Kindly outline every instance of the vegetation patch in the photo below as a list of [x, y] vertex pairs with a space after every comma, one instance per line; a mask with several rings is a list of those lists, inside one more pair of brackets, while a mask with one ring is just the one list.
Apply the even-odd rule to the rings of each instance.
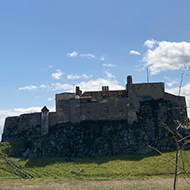
[[[65, 157], [58, 157], [54, 158], [49, 157], [35, 158], [24, 159], [20, 158], [8, 158], [12, 161], [17, 165], [30, 174], [36, 179], [49, 179], [82, 180], [111, 180], [115, 179], [119, 180], [126, 179], [141, 179], [160, 178], [164, 178], [173, 177], [174, 171], [174, 165], [166, 160], [166, 158], [153, 151], [152, 153], [142, 154], [128, 154], [111, 156], [99, 157], [82, 157], [78, 158], [72, 157], [69, 158]], [[0, 178], [18, 177], [13, 173], [12, 173], [9, 167], [8, 167], [4, 158], [5, 154], [1, 153], [0, 164]], [[190, 155], [190, 151], [188, 150], [183, 152], [183, 156], [185, 160], [186, 167], [188, 172], [190, 172], [190, 166], [188, 162]], [[172, 160], [175, 158], [175, 152], [168, 152], [164, 154]], [[0, 150], [2, 152], [5, 151], [6, 147], [10, 147], [8, 143], [3, 144], [5, 145], [1, 145]], [[183, 176], [183, 172], [179, 175]], [[179, 165], [181, 162], [179, 159]]]
[[[21, 186], [30, 187], [30, 189], [34, 189], [38, 187], [37, 189], [50, 190], [54, 185], [53, 189], [63, 189], [62, 186], [69, 190], [74, 189], [74, 190], [89, 189], [96, 190], [113, 189], [117, 190], [144, 189], [162, 189], [164, 190], [171, 189], [172, 185], [164, 186], [145, 184], [141, 183], [151, 180], [157, 180], [161, 179], [168, 180], [168, 177], [173, 182], [174, 170], [175, 168], [173, 164], [167, 161], [165, 157], [155, 152], [144, 154], [126, 154], [113, 156], [97, 157], [82, 157], [78, 158], [70, 157], [58, 157], [54, 158], [48, 157], [26, 159], [9, 157], [9, 159], [15, 163], [24, 170], [34, 176], [34, 178], [30, 180], [25, 179], [21, 179], [21, 176], [12, 171], [10, 167], [7, 164], [4, 158], [10, 147], [10, 143], [4, 143], [0, 145], [0, 189], [11, 189], [11, 183], [15, 188], [16, 184], [20, 187]], [[190, 172], [190, 165], [189, 163], [190, 151], [188, 150], [183, 151], [183, 157], [185, 161], [185, 166], [188, 172]], [[175, 160], [175, 152], [166, 152], [165, 155], [171, 159]], [[136, 185], [129, 185], [123, 186], [123, 180], [131, 183], [137, 180]], [[179, 178], [185, 176], [183, 172], [179, 176]], [[188, 189], [187, 185], [183, 185], [183, 189]], [[120, 185], [112, 184], [115, 180]], [[179, 160], [180, 165], [183, 160]], [[99, 185], [91, 185], [94, 183]], [[76, 186], [81, 183], [82, 185]], [[183, 184], [186, 184], [184, 180]]]

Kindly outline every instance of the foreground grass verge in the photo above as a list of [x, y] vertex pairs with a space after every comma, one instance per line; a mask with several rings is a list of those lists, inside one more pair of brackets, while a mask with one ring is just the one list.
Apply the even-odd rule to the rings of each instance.
[[[39, 184], [35, 184], [35, 180], [33, 181], [23, 180], [17, 181], [19, 180], [0, 180], [0, 190], [22, 190], [29, 189], [34, 190], [32, 189], [45, 190], [52, 190], [50, 189], [57, 190], [90, 190], [109, 190], [107, 189], [114, 190], [160, 190], [160, 189], [164, 190], [168, 190], [173, 189], [172, 187], [173, 183], [173, 179], [151, 179], [147, 180], [120, 180], [98, 181], [80, 181], [76, 180], [72, 181], [65, 181], [67, 180], [59, 181], [56, 180], [52, 181], [48, 181], [46, 180]], [[185, 183], [183, 179], [179, 179], [177, 189], [180, 190], [188, 190], [189, 186]]]

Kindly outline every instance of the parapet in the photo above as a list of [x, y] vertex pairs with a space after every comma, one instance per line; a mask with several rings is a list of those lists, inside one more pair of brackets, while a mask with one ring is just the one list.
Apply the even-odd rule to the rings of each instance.
[[72, 93], [66, 92], [64, 93], [56, 94], [56, 101], [59, 100], [65, 100], [74, 99], [75, 97], [75, 93]]

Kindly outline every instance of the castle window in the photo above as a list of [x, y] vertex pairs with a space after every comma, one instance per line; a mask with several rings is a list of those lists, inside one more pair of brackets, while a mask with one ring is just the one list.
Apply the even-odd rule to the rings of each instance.
[[120, 94], [119, 93], [118, 98], [122, 98], [123, 96], [124, 95]]
[[150, 96], [142, 96], [142, 100], [151, 100], [153, 98]]
[[88, 114], [91, 114], [91, 110], [89, 108], [87, 111]]
[[123, 113], [123, 108], [120, 108], [119, 112], [122, 113]]
[[90, 99], [86, 99], [85, 98], [84, 103], [88, 103], [92, 101]]
[[109, 96], [105, 95], [104, 94], [103, 99], [107, 99], [108, 97]]
[[104, 108], [104, 113], [108, 113], [108, 108], [106, 108], [108, 107]]
[[67, 110], [66, 111], [65, 109], [64, 114], [67, 114]]
[[62, 99], [61, 104], [65, 104], [69, 103], [69, 100], [63, 100]]

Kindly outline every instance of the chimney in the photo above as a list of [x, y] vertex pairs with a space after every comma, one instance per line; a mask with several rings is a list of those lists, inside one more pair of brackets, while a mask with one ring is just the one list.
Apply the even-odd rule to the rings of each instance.
[[130, 75], [128, 76], [127, 77], [127, 84], [132, 84], [132, 76]]
[[102, 86], [102, 91], [105, 92], [109, 92], [109, 86]]
[[80, 96], [80, 87], [78, 86], [76, 86], [76, 95]]

